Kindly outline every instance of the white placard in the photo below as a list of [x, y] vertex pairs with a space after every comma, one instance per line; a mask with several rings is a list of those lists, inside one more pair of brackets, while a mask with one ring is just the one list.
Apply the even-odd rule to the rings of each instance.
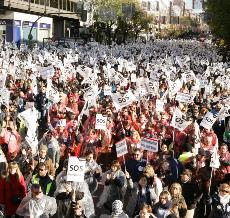
[[161, 100], [157, 99], [156, 102], [156, 111], [161, 112], [165, 111], [164, 110], [164, 102]]
[[209, 81], [207, 80], [200, 80], [200, 88], [205, 88], [209, 83]]
[[179, 92], [180, 93], [177, 93], [176, 97], [175, 101], [176, 100], [183, 103], [187, 103], [187, 104], [191, 103], [192, 99], [192, 96], [191, 95]]
[[96, 118], [95, 129], [100, 129], [105, 130], [106, 129], [107, 117], [105, 117], [101, 114], [96, 114]]
[[157, 139], [149, 138], [143, 138], [141, 141], [141, 148], [143, 148], [145, 150], [153, 152], [158, 152], [158, 141]]
[[210, 112], [207, 112], [202, 121], [200, 125], [209, 130], [210, 129], [211, 129], [216, 120], [218, 116], [218, 114], [214, 114]]
[[214, 150], [211, 156], [210, 167], [217, 168], [221, 167], [220, 166], [219, 156], [217, 151], [215, 147]]
[[40, 69], [40, 74], [43, 79], [46, 79], [52, 77], [54, 74], [54, 69], [52, 65], [46, 67], [44, 67]]
[[47, 98], [54, 103], [58, 103], [60, 101], [58, 89], [57, 91], [51, 84], [50, 88], [49, 86], [47, 86], [46, 95]]
[[4, 105], [7, 105], [8, 107], [10, 98], [10, 91], [6, 88], [2, 88], [4, 89], [0, 89], [0, 103]]
[[112, 95], [112, 97], [114, 105], [116, 108], [118, 110], [129, 105], [130, 104], [134, 101], [136, 101], [136, 99], [132, 92], [129, 89], [128, 92], [123, 95], [119, 93], [116, 93]]
[[190, 123], [186, 121], [183, 117], [183, 113], [177, 108], [176, 108], [173, 115], [171, 125], [172, 126], [180, 131], [183, 131]]
[[116, 145], [116, 149], [117, 157], [120, 157], [128, 153], [126, 141], [125, 139], [124, 139], [120, 141], [115, 144]]
[[2, 73], [0, 73], [0, 89], [4, 88], [5, 87], [5, 83], [7, 75], [8, 74]]
[[84, 182], [85, 169], [85, 165], [86, 161], [82, 160], [80, 160], [76, 157], [71, 157], [70, 155], [68, 163], [67, 177], [67, 181], [80, 182]]
[[226, 117], [230, 116], [230, 106], [228, 105], [226, 105], [220, 110], [218, 118], [220, 119], [224, 119]]
[[136, 75], [137, 74], [133, 73], [131, 75], [131, 82], [135, 83], [137, 80]]
[[111, 86], [105, 85], [104, 88], [104, 95], [107, 96], [111, 96], [112, 95], [111, 88], [112, 90]]
[[178, 79], [174, 82], [170, 81], [169, 82], [169, 90], [172, 96], [176, 95], [179, 90], [181, 89], [182, 85], [181, 81]]

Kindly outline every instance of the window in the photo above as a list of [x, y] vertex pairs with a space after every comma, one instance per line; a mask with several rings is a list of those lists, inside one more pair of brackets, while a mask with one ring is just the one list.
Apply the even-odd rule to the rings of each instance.
[[159, 1], [157, 1], [156, 4], [156, 11], [159, 11]]
[[67, 10], [67, 0], [63, 0], [63, 10]]
[[50, 3], [50, 7], [57, 8], [58, 8], [58, 0], [51, 0]]
[[40, 0], [40, 5], [45, 5], [45, 0]]
[[67, 11], [71, 11], [71, 4], [70, 0], [67, 0]]
[[151, 9], [151, 4], [152, 3], [148, 2], [147, 10], [150, 11]]

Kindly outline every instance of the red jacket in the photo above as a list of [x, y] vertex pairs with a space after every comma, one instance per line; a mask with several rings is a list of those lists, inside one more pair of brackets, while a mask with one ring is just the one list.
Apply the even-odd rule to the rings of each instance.
[[1, 183], [0, 192], [0, 203], [5, 205], [5, 214], [6, 216], [10, 216], [14, 215], [20, 203], [19, 201], [18, 204], [14, 204], [12, 201], [13, 198], [24, 198], [26, 195], [26, 186], [23, 175], [22, 175], [18, 182], [18, 180], [16, 176], [10, 175], [9, 177], [2, 179], [1, 178], [0, 185]]

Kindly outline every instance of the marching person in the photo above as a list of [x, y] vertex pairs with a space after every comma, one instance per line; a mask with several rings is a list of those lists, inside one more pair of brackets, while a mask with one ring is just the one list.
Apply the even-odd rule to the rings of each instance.
[[24, 179], [24, 178], [21, 173], [18, 165], [16, 162], [12, 162], [8, 164], [7, 174], [5, 178], [1, 178], [0, 197], [0, 203], [4, 209], [4, 215], [9, 218], [15, 216], [17, 217], [16, 212], [17, 209], [19, 205], [22, 200], [26, 195], [26, 185]]
[[39, 149], [39, 151], [38, 155], [34, 157], [34, 173], [38, 173], [39, 169], [38, 167], [39, 163], [45, 163], [47, 169], [49, 174], [54, 177], [55, 175], [55, 169], [53, 164], [52, 159], [49, 158], [47, 154], [48, 149], [47, 146], [43, 145], [41, 145]]
[[38, 168], [38, 173], [33, 175], [31, 181], [32, 184], [39, 184], [44, 194], [48, 196], [53, 197], [56, 189], [56, 183], [54, 179], [49, 175], [47, 167], [45, 163], [39, 163]]
[[42, 190], [39, 184], [33, 184], [31, 187], [31, 193], [27, 196], [23, 198], [16, 212], [16, 214], [25, 218], [30, 218], [34, 217], [45, 218], [51, 217], [56, 213], [57, 207], [56, 201], [55, 198], [44, 195]]

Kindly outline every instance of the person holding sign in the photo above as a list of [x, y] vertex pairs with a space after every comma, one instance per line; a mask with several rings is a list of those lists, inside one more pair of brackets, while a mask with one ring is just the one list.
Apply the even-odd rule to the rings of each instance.
[[127, 184], [126, 181], [126, 177], [124, 173], [122, 172], [121, 167], [119, 162], [115, 160], [112, 164], [111, 166], [111, 170], [105, 172], [106, 178], [104, 184], [105, 185], [104, 188], [103, 192], [100, 197], [97, 207], [101, 207], [104, 206], [108, 211], [112, 212], [112, 202], [114, 202], [116, 200], [120, 200], [123, 202]]
[[101, 172], [102, 172], [101, 168], [97, 163], [94, 158], [94, 154], [91, 150], [87, 150], [85, 154], [86, 158], [85, 173], [85, 178], [84, 178], [89, 187], [89, 189], [92, 195], [97, 189], [98, 185], [97, 179], [100, 178]]

